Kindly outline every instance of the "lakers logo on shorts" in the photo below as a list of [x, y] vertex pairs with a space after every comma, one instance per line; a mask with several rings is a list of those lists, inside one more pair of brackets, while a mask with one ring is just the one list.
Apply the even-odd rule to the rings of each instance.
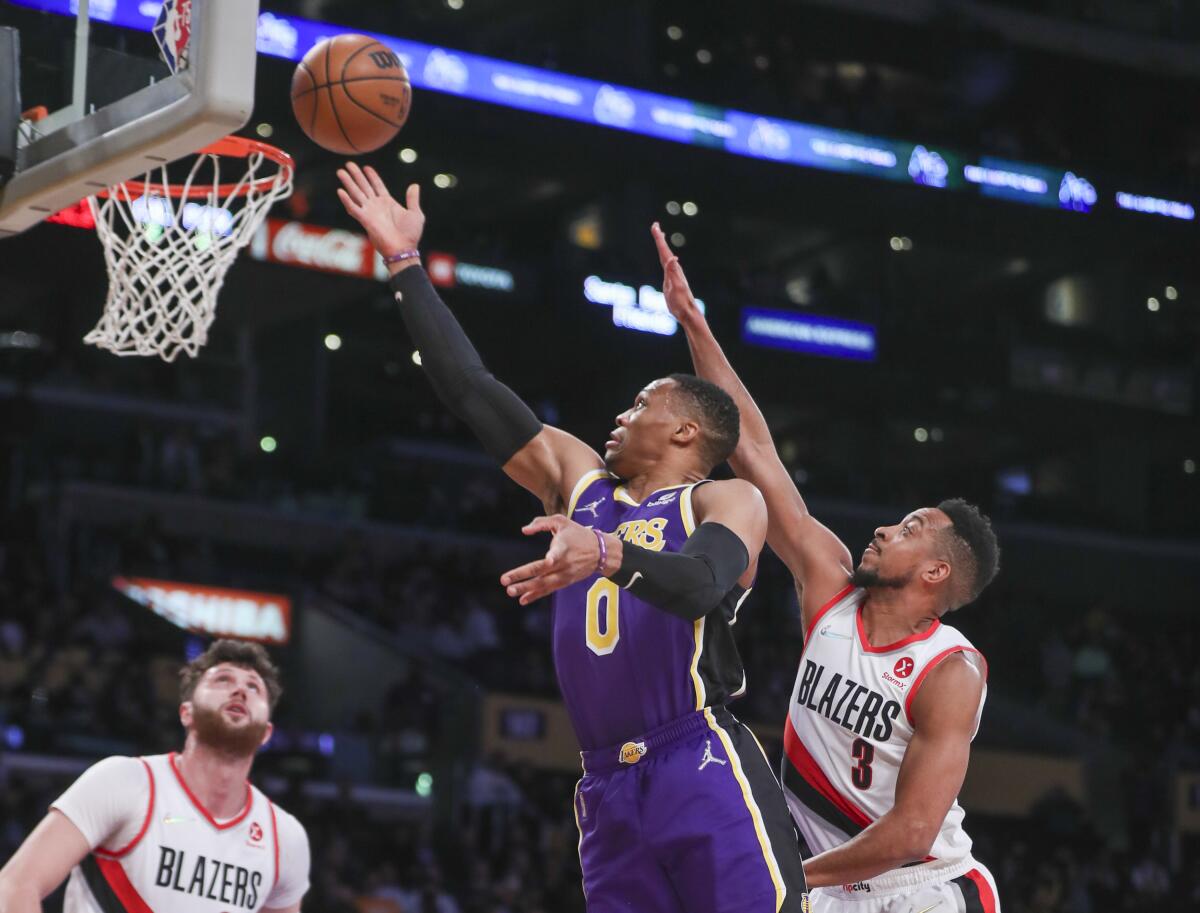
[[808, 892], [801, 895], [801, 913], [811, 913], [811, 906]]
[[644, 742], [626, 742], [620, 747], [619, 756], [620, 763], [627, 764], [634, 764], [638, 762], [647, 750]]

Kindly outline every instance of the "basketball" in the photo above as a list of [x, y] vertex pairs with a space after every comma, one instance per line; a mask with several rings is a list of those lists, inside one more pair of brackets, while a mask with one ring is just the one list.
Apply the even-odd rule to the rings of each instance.
[[305, 55], [294, 72], [291, 87], [291, 99], [295, 117], [307, 136], [320, 146], [332, 152], [348, 155], [373, 151], [388, 143], [405, 123], [410, 109], [411, 89], [408, 75], [397, 54], [379, 41], [360, 34], [344, 34], [320, 42]]

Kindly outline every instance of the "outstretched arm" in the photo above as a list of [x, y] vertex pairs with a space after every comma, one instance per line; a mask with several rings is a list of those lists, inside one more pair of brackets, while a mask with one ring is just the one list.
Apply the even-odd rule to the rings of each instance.
[[658, 608], [692, 621], [707, 615], [756, 564], [766, 531], [766, 509], [760, 493], [746, 481], [736, 479], [710, 483], [698, 489], [694, 504], [699, 525], [679, 552], [658, 551], [625, 541], [617, 535], [587, 528], [562, 516], [538, 517], [522, 530], [527, 535], [550, 531], [553, 540], [545, 557], [504, 573], [501, 580], [507, 592], [523, 605], [598, 573]]
[[52, 809], [0, 871], [0, 913], [42, 913], [41, 901], [59, 887], [73, 869], [91, 850], [86, 838], [66, 816], [57, 810]]
[[697, 375], [726, 389], [737, 405], [741, 414], [740, 441], [729, 462], [737, 475], [756, 485], [765, 499], [769, 517], [767, 541], [793, 574], [799, 593], [805, 631], [821, 605], [846, 586], [854, 567], [848, 548], [825, 526], [813, 518], [779, 456], [763, 414], [729, 362], [695, 302], [677, 257], [671, 251], [657, 222], [652, 229], [664, 273], [663, 290], [669, 310], [685, 331]]
[[[508, 475], [540, 499], [549, 511], [562, 510], [581, 475], [602, 465], [601, 457], [579, 440], [558, 429], [542, 425], [526, 404], [488, 371], [456, 319], [437, 294], [416, 257], [389, 264], [392, 285], [406, 325], [422, 356], [422, 363], [441, 401], [467, 424]], [[408, 187], [405, 206], [393, 198], [374, 169], [350, 163], [337, 173], [342, 184], [337, 193], [347, 212], [364, 227], [373, 246], [384, 258], [407, 251], [416, 251], [422, 235], [425, 218], [421, 210], [418, 185]]]
[[914, 733], [900, 765], [893, 808], [851, 840], [806, 861], [804, 867], [809, 888], [855, 883], [927, 857], [944, 820], [964, 781], [985, 677], [973, 660], [962, 653], [950, 655], [932, 670], [913, 702]]

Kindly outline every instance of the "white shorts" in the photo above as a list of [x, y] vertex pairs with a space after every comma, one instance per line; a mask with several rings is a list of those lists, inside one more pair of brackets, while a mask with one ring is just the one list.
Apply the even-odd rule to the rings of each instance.
[[819, 888], [810, 890], [809, 895], [812, 913], [1000, 913], [1001, 909], [994, 880], [986, 868], [972, 859], [944, 871], [928, 870], [928, 877], [920, 883], [912, 883], [920, 873], [900, 871], [866, 882], [834, 888]]

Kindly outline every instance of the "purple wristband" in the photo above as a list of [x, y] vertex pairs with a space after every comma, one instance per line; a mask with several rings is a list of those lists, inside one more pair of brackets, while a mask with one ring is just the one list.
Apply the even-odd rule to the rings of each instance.
[[599, 558], [596, 570], [597, 574], [603, 575], [607, 557], [607, 546], [602, 532], [594, 528], [592, 529], [597, 539], [599, 550]]
[[419, 251], [414, 249], [400, 251], [396, 253], [383, 257], [384, 263], [389, 265], [420, 257]]

